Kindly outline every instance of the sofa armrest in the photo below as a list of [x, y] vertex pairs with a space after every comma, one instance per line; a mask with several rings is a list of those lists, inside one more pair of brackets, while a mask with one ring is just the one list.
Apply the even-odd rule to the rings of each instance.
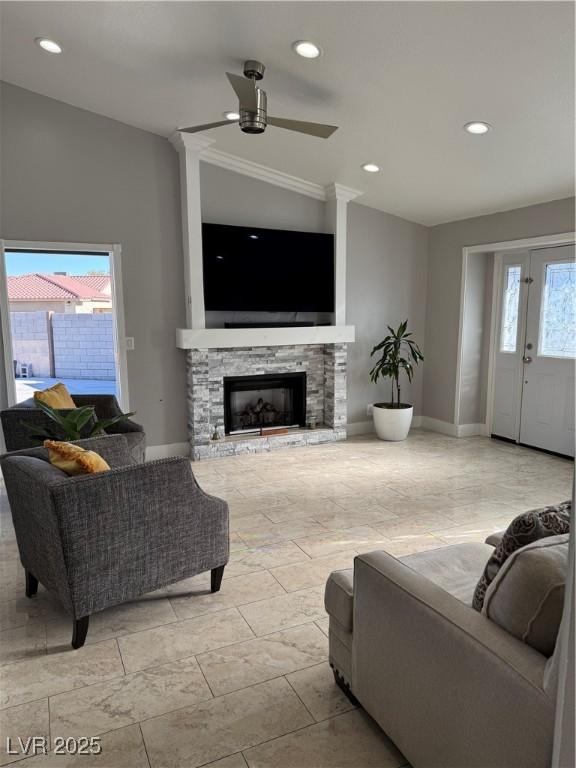
[[193, 574], [226, 564], [229, 552], [228, 529], [228, 505], [222, 500], [205, 494], [196, 483], [188, 458], [178, 457], [112, 469], [106, 472], [74, 478], [49, 488], [59, 525], [76, 614], [82, 616], [187, 577]]
[[532, 766], [541, 768], [549, 763], [552, 746], [554, 703], [542, 690], [546, 658], [387, 553], [375, 552], [355, 558], [353, 666], [352, 687], [354, 694], [414, 765], [453, 767]]

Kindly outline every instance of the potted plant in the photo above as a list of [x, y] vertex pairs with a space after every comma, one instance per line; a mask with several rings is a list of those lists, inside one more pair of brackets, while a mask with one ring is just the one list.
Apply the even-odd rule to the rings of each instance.
[[417, 343], [411, 339], [412, 333], [407, 331], [408, 319], [395, 330], [388, 326], [390, 333], [377, 345], [372, 350], [371, 357], [380, 352], [380, 357], [370, 372], [370, 378], [375, 384], [380, 377], [391, 379], [391, 399], [389, 403], [373, 403], [373, 415], [376, 432], [380, 439], [391, 441], [401, 441], [407, 437], [412, 420], [413, 412], [413, 405], [401, 402], [401, 394], [400, 377], [403, 372], [407, 375], [409, 381], [412, 381], [415, 366], [424, 359]]
[[46, 439], [72, 441], [106, 434], [107, 429], [119, 422], [129, 419], [135, 412], [121, 414], [109, 419], [100, 420], [96, 419], [94, 406], [85, 406], [72, 409], [55, 409], [38, 400], [34, 403], [47, 417], [45, 425], [34, 424], [21, 421], [22, 426], [30, 432], [30, 437], [39, 441]]

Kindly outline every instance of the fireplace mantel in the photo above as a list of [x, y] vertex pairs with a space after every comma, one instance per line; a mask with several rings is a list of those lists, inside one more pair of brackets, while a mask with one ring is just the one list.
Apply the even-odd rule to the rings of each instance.
[[284, 327], [266, 328], [216, 328], [212, 329], [198, 328], [177, 329], [177, 346], [181, 349], [202, 349], [287, 346], [296, 345], [322, 345], [355, 342], [355, 326], [341, 326]]

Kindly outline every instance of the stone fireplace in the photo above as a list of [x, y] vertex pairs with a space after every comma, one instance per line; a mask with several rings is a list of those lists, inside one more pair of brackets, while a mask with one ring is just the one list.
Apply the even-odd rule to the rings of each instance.
[[[346, 343], [334, 343], [229, 348], [191, 349], [187, 351], [187, 380], [188, 432], [192, 458], [199, 459], [270, 450], [279, 447], [325, 443], [345, 439], [346, 433]], [[287, 427], [287, 434], [266, 434], [266, 428]]]

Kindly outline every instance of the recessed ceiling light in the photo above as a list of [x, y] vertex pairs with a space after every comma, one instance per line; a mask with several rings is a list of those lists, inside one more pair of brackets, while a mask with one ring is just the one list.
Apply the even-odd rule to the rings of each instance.
[[380, 167], [377, 165], [373, 163], [366, 163], [361, 166], [364, 171], [371, 173], [376, 173], [380, 171]]
[[50, 39], [39, 37], [35, 39], [37, 45], [47, 52], [57, 54], [61, 53], [63, 49], [58, 43]]
[[240, 117], [239, 113], [232, 111], [227, 111], [223, 113], [224, 118], [231, 121], [239, 120], [241, 118]]
[[305, 58], [312, 59], [319, 58], [322, 52], [321, 47], [310, 41], [299, 40], [301, 41], [295, 41], [292, 45], [293, 50], [299, 55]]
[[481, 135], [486, 133], [490, 131], [492, 127], [489, 123], [481, 121], [473, 121], [464, 125], [464, 129], [469, 133], [476, 135]]
[[259, 236], [254, 234], [252, 234], [248, 236], [250, 237], [248, 238], [255, 240], [259, 239]]

